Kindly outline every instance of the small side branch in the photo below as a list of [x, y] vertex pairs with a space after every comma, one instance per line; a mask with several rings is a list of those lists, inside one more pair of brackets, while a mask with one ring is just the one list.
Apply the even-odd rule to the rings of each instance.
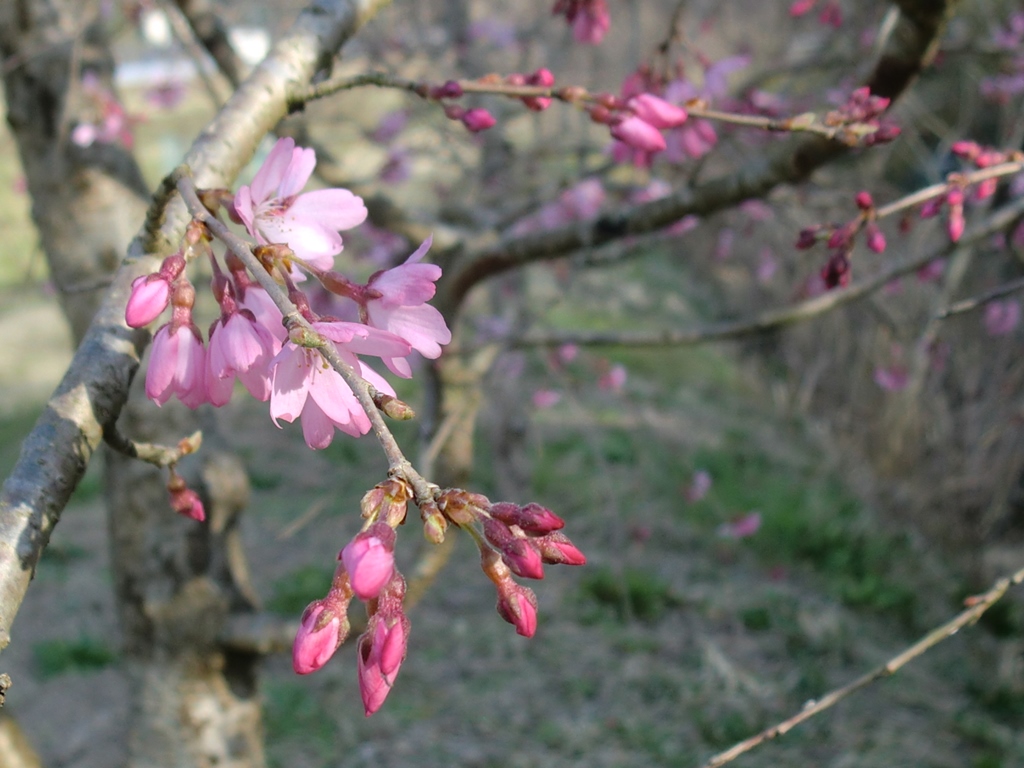
[[1010, 576], [1000, 579], [986, 592], [968, 599], [966, 609], [946, 623], [932, 630], [916, 642], [878, 667], [847, 684], [830, 692], [821, 698], [807, 702], [799, 713], [777, 724], [772, 726], [716, 755], [704, 764], [701, 768], [718, 768], [734, 760], [741, 755], [768, 741], [783, 735], [805, 721], [831, 707], [851, 694], [878, 680], [891, 676], [908, 663], [955, 634], [961, 629], [977, 622], [984, 613], [1003, 597], [1010, 588], [1024, 582], [1024, 567]]

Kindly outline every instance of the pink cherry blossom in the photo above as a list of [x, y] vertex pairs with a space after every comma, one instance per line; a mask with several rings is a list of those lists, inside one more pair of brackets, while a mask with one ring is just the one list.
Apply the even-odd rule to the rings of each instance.
[[[441, 355], [441, 345], [451, 342], [451, 334], [441, 313], [426, 302], [433, 297], [436, 290], [434, 283], [441, 275], [441, 268], [433, 264], [420, 263], [433, 241], [429, 236], [402, 265], [373, 275], [366, 287], [368, 295], [375, 296], [365, 302], [366, 320], [371, 326], [391, 333], [407, 342], [409, 346], [427, 358], [434, 359]], [[412, 376], [407, 360], [381, 355], [388, 368], [397, 374], [406, 377]]]
[[188, 407], [194, 409], [207, 401], [205, 366], [205, 351], [198, 329], [192, 324], [176, 324], [172, 322], [160, 328], [153, 341], [145, 387], [147, 396], [159, 405], [166, 403], [173, 394]]
[[356, 226], [365, 220], [367, 211], [361, 198], [344, 189], [323, 189], [299, 194], [310, 178], [316, 162], [314, 150], [296, 147], [293, 139], [286, 137], [278, 140], [250, 185], [241, 187], [235, 198], [235, 211], [250, 234], [263, 244], [284, 243], [301, 259], [318, 269], [331, 269], [333, 257], [343, 250], [342, 239], [338, 232]]
[[675, 128], [684, 124], [688, 116], [685, 110], [660, 98], [649, 93], [642, 93], [629, 99], [626, 106], [638, 117], [645, 122], [659, 129]]
[[403, 614], [386, 616], [379, 613], [372, 617], [366, 633], [360, 639], [357, 654], [357, 674], [366, 717], [370, 716], [379, 710], [390, 691], [406, 655], [408, 636], [408, 620]]
[[394, 548], [395, 534], [393, 529], [384, 522], [378, 522], [359, 534], [345, 546], [339, 556], [348, 572], [351, 586], [356, 596], [363, 600], [369, 600], [377, 597], [381, 591], [391, 580], [394, 573]]
[[[288, 342], [270, 364], [272, 378], [270, 402], [270, 414], [275, 423], [280, 419], [290, 422], [301, 417], [304, 438], [309, 448], [322, 449], [332, 442], [335, 428], [357, 437], [369, 431], [371, 422], [349, 387], [335, 370], [327, 365], [318, 352]], [[379, 391], [394, 396], [394, 390], [381, 376], [360, 362], [355, 355], [366, 354], [389, 358], [402, 358], [411, 351], [410, 345], [396, 335], [357, 323], [341, 322], [315, 322], [314, 328], [335, 343], [342, 358]]]
[[257, 321], [249, 310], [233, 311], [217, 320], [210, 329], [209, 345], [207, 354], [208, 372], [207, 381], [211, 403], [218, 407], [229, 401], [236, 375], [254, 398], [264, 402], [270, 397], [270, 380], [268, 366], [281, 347], [280, 342], [272, 336], [269, 330]]

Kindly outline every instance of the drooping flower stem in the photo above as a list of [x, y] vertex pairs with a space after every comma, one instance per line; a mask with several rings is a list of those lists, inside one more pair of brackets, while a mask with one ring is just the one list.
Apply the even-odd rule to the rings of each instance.
[[406, 480], [414, 490], [416, 504], [420, 504], [434, 501], [438, 488], [422, 477], [405, 455], [375, 404], [375, 399], [379, 394], [373, 386], [359, 375], [338, 353], [333, 343], [318, 332], [299, 310], [252, 252], [252, 244], [236, 235], [219, 219], [204, 206], [200, 200], [188, 166], [180, 166], [171, 174], [176, 186], [190, 214], [208, 228], [212, 235], [223, 242], [230, 252], [239, 258], [281, 311], [292, 338], [301, 337], [301, 345], [316, 349], [327, 363], [339, 374], [350, 388], [369, 419], [374, 433], [388, 460], [389, 474]]

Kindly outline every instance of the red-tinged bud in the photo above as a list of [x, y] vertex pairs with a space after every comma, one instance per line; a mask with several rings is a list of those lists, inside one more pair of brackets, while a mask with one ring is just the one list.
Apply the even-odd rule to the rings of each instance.
[[595, 95], [595, 102], [609, 110], [614, 110], [621, 107], [619, 100], [616, 96], [610, 93], [603, 93]]
[[502, 619], [514, 626], [518, 634], [528, 638], [534, 636], [537, 626], [537, 599], [535, 593], [530, 589], [510, 580], [498, 585], [498, 593], [497, 610]]
[[950, 241], [954, 243], [958, 242], [963, 234], [965, 227], [965, 222], [962, 205], [951, 205], [947, 225], [947, 229]]
[[931, 218], [939, 214], [945, 202], [945, 196], [940, 196], [924, 203], [921, 208], [920, 213], [920, 217], [923, 219]]
[[658, 129], [665, 129], [678, 127], [685, 123], [688, 116], [685, 110], [649, 93], [642, 93], [628, 100], [627, 107], [631, 110], [642, 120]]
[[360, 690], [366, 717], [370, 716], [379, 710], [390, 691], [406, 655], [408, 636], [411, 625], [407, 617], [400, 612], [393, 614], [379, 613], [372, 617], [364, 634], [360, 637], [357, 655], [357, 671]]
[[972, 160], [978, 156], [981, 151], [981, 147], [976, 142], [964, 140], [960, 140], [953, 143], [951, 147], [951, 152], [960, 157], [968, 160]]
[[821, 277], [828, 291], [837, 287], [844, 287], [850, 282], [850, 264], [845, 252], [839, 252], [832, 255], [821, 271]]
[[856, 194], [855, 201], [858, 208], [862, 210], [871, 210], [874, 206], [873, 196], [867, 191], [861, 191]]
[[525, 534], [517, 535], [513, 529], [498, 520], [491, 518], [483, 521], [483, 528], [485, 537], [500, 553], [502, 559], [512, 572], [524, 578], [543, 579], [543, 563], [540, 552], [532, 545], [532, 540], [525, 538]]
[[449, 80], [439, 87], [431, 89], [429, 96], [434, 99], [453, 99], [463, 97], [463, 88], [459, 83], [453, 80]]
[[1003, 153], [995, 150], [987, 150], [980, 153], [974, 161], [978, 168], [984, 168], [1004, 162], [1007, 156]]
[[551, 511], [535, 503], [530, 503], [523, 507], [505, 502], [501, 502], [491, 506], [488, 511], [491, 516], [509, 525], [515, 525], [529, 533], [545, 534], [560, 529], [564, 527], [564, 520]]
[[885, 251], [887, 243], [884, 235], [878, 227], [873, 223], [868, 225], [866, 243], [868, 248], [875, 253], [880, 254]]
[[412, 495], [411, 489], [407, 482], [400, 478], [391, 478], [377, 485], [365, 494], [361, 502], [361, 514], [364, 519], [382, 521], [393, 529], [405, 522], [408, 502]]
[[328, 606], [324, 600], [316, 600], [309, 605], [303, 613], [300, 626], [293, 644], [293, 668], [296, 673], [303, 675], [312, 673], [322, 667], [342, 644], [347, 636], [350, 627], [346, 611], [348, 603], [338, 606]]
[[974, 199], [980, 201], [988, 198], [994, 195], [998, 187], [998, 179], [991, 178], [980, 181], [974, 191]]
[[491, 507], [491, 503], [485, 496], [460, 489], [448, 489], [441, 494], [437, 500], [438, 508], [447, 518], [457, 525], [469, 525], [484, 517], [484, 513]]
[[465, 112], [461, 119], [466, 128], [471, 132], [475, 133], [490, 129], [496, 124], [496, 120], [486, 109], [480, 108], [474, 108]]
[[584, 98], [587, 93], [586, 89], [579, 86], [568, 86], [561, 88], [558, 92], [558, 97], [568, 103], [574, 103]]
[[172, 509], [178, 513], [199, 522], [205, 522], [205, 511], [201, 500], [197, 493], [191, 489], [187, 488], [170, 492], [170, 502]]
[[527, 83], [527, 77], [521, 73], [510, 73], [504, 78], [504, 82], [508, 85], [516, 87], [526, 85]]
[[352, 589], [356, 596], [363, 600], [369, 600], [378, 596], [383, 588], [392, 578], [395, 572], [394, 565], [394, 555], [395, 531], [384, 522], [377, 522], [357, 535], [339, 554], [347, 572]]
[[539, 550], [543, 563], [550, 564], [582, 565], [586, 563], [586, 556], [561, 532], [555, 531], [542, 536], [531, 538], [530, 542]]
[[835, 229], [830, 236], [827, 242], [828, 248], [845, 248], [849, 246], [852, 232], [850, 225], [845, 225]]
[[616, 139], [635, 149], [649, 153], [655, 153], [665, 150], [667, 145], [664, 138], [658, 129], [641, 118], [635, 116], [624, 119], [610, 126], [611, 135]]
[[893, 141], [901, 135], [901, 127], [888, 123], [883, 123], [878, 126], [877, 130], [867, 136], [864, 142], [866, 146], [872, 146]]
[[818, 225], [805, 228], [799, 232], [798, 239], [795, 245], [796, 249], [805, 250], [811, 248], [818, 242], [818, 234], [822, 228]]
[[528, 79], [529, 84], [542, 87], [550, 87], [554, 85], [555, 81], [555, 77], [551, 71], [545, 68], [538, 68]]
[[612, 114], [608, 109], [600, 105], [589, 107], [588, 111], [591, 121], [597, 124], [608, 124], [612, 119]]
[[445, 116], [452, 120], [461, 121], [466, 111], [464, 107], [456, 104], [449, 104], [444, 106], [443, 113], [444, 111]]

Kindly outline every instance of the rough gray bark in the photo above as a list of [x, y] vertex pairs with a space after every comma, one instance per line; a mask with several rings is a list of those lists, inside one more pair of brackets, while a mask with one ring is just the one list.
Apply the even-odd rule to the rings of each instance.
[[[125, 328], [122, 311], [132, 277], [151, 271], [180, 241], [187, 218], [182, 206], [158, 201], [151, 207], [145, 231], [127, 247], [132, 232], [145, 215], [144, 189], [131, 155], [111, 144], [77, 148], [66, 139], [83, 103], [75, 97], [84, 67], [106, 79], [113, 68], [104, 42], [82, 31], [88, 8], [70, 0], [21, 0], [0, 4], [0, 44], [7, 62], [5, 81], [10, 116], [33, 198], [33, 213], [75, 337], [82, 342], [72, 366], [23, 449], [22, 457], [0, 496], [0, 649], [10, 641], [9, 630], [42, 550], [67, 500], [99, 443], [103, 428], [116, 422], [149, 335]], [[234, 615], [251, 613], [255, 607], [236, 527], [249, 493], [245, 473], [234, 459], [213, 450], [209, 440], [192, 468], [194, 487], [203, 491], [209, 522], [203, 526], [175, 516], [169, 509], [163, 473], [122, 456], [111, 456], [107, 469], [112, 557], [128, 669], [136, 696], [129, 764], [135, 766], [259, 766], [264, 765], [257, 682], [258, 655], [224, 647], [219, 638]], [[198, 139], [186, 159], [201, 185], [229, 185], [265, 133], [285, 115], [289, 88], [304, 85], [380, 2], [324, 2], [314, 3]], [[194, 417], [181, 408], [131, 404], [119, 428], [133, 439], [172, 444], [195, 428]], [[127, 249], [129, 256], [102, 303], [100, 291]]]

